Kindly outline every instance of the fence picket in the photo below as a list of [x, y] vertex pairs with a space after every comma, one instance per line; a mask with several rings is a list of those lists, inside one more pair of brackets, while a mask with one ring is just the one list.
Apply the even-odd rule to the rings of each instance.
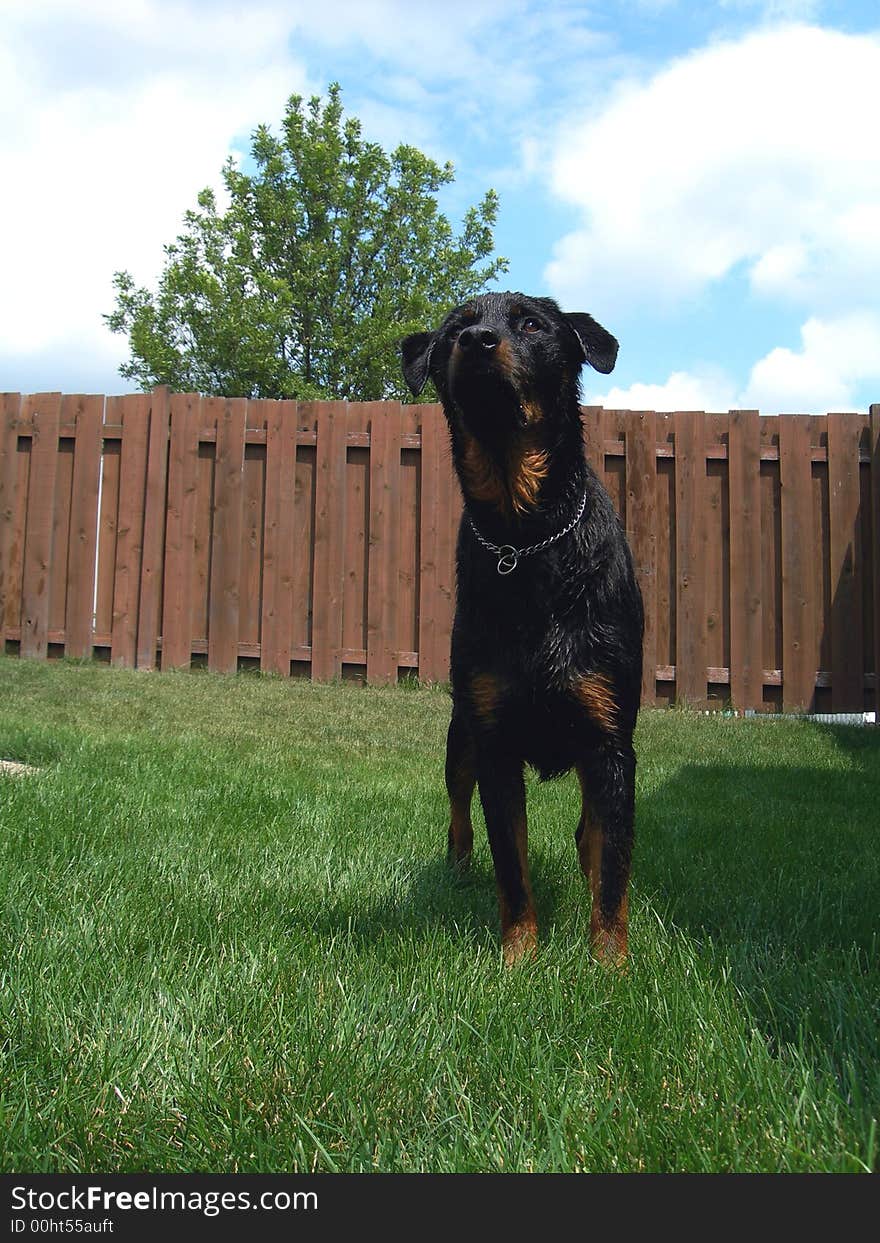
[[53, 528], [61, 403], [61, 393], [45, 393], [28, 399], [32, 430], [30, 473], [27, 497], [27, 514], [23, 555], [21, 626], [21, 656], [45, 659], [48, 653], [49, 594], [53, 552]]
[[205, 398], [203, 409], [210, 423], [216, 421], [216, 452], [214, 468], [214, 496], [209, 593], [208, 664], [211, 670], [234, 673], [238, 667], [242, 514], [244, 455], [247, 403], [243, 398]]
[[346, 402], [329, 402], [319, 404], [317, 419], [315, 499], [313, 549], [314, 554], [311, 659], [311, 677], [317, 681], [330, 681], [342, 673], [342, 616], [345, 524], [344, 520], [345, 476], [347, 449], [346, 424]]
[[69, 552], [67, 569], [68, 581], [65, 628], [65, 655], [77, 658], [90, 658], [93, 650], [94, 619], [94, 603], [100, 470], [103, 443], [102, 430], [104, 400], [101, 396], [83, 397], [76, 414]]
[[448, 449], [448, 436], [445, 419], [440, 405], [425, 405], [420, 408], [421, 420], [421, 497], [419, 562], [420, 572], [419, 601], [419, 676], [422, 681], [435, 682], [443, 680], [444, 660], [438, 642], [437, 602], [440, 594], [440, 528], [443, 517], [440, 488], [443, 474], [442, 456], [444, 448]]
[[437, 612], [437, 619], [435, 627], [435, 649], [438, 659], [437, 668], [439, 681], [446, 682], [450, 675], [450, 649], [455, 607], [457, 545], [463, 510], [463, 503], [458, 478], [452, 465], [451, 450], [446, 443], [441, 460], [447, 469], [441, 471], [440, 488], [440, 499], [441, 513], [438, 523], [438, 556], [437, 591], [434, 602]]
[[401, 412], [399, 402], [372, 403], [370, 466], [370, 514], [367, 625], [367, 680], [370, 684], [396, 682], [398, 670], [398, 653], [396, 646], [398, 591], [398, 542], [400, 522]]
[[184, 668], [190, 666], [192, 646], [192, 612], [195, 528], [195, 507], [198, 460], [198, 437], [201, 418], [201, 400], [196, 394], [173, 394], [170, 401], [170, 416], [167, 503], [163, 590], [161, 669]]
[[143, 528], [143, 544], [137, 629], [137, 668], [148, 670], [155, 668], [158, 634], [164, 546], [170, 409], [167, 387], [155, 389], [150, 400], [148, 453]]
[[263, 598], [260, 661], [262, 670], [286, 676], [290, 675], [295, 544], [294, 533], [294, 504], [297, 414], [296, 401], [271, 402], [267, 424], [263, 572]]
[[706, 525], [702, 511], [706, 480], [705, 415], [701, 412], [678, 412], [674, 415], [676, 504], [675, 528], [676, 572], [676, 702], [704, 707], [707, 700], [706, 624]]
[[119, 475], [119, 490], [115, 553], [116, 559], [113, 596], [113, 612], [111, 642], [111, 663], [125, 667], [135, 667], [143, 542], [144, 499], [146, 488], [147, 443], [149, 419], [149, 396], [140, 394], [121, 398], [122, 436]]
[[863, 423], [856, 415], [828, 413], [827, 421], [830, 557], [832, 593], [831, 622], [831, 697], [832, 711], [843, 711], [842, 705], [855, 704], [863, 693], [862, 566], [859, 469], [852, 470], [852, 462], [859, 462], [859, 445]]
[[587, 461], [604, 484], [605, 468], [605, 451], [604, 444], [606, 413], [603, 407], [582, 407], [583, 444]]
[[657, 568], [656, 507], [656, 414], [651, 411], [631, 413], [627, 419], [625, 438], [626, 468], [626, 525], [638, 582], [641, 590], [645, 615], [643, 651], [642, 702], [644, 706], [653, 706], [656, 696], [657, 642], [656, 623]]
[[783, 710], [787, 712], [804, 712], [812, 709], [815, 692], [816, 651], [819, 639], [815, 633], [816, 589], [812, 550], [811, 434], [809, 417], [791, 416], [780, 421], [779, 452], [781, 495], [782, 623], [783, 660], [782, 667]]
[[20, 583], [13, 581], [13, 551], [17, 505], [18, 459], [18, 432], [22, 398], [19, 393], [3, 393], [0, 405], [0, 653], [4, 647], [7, 622], [7, 612], [16, 607], [16, 618], [20, 607]]
[[761, 569], [762, 547], [760, 480], [760, 428], [758, 411], [753, 410], [732, 410], [730, 414], [728, 445], [730, 571], [730, 695], [733, 706], [739, 710], [758, 710], [763, 702]]

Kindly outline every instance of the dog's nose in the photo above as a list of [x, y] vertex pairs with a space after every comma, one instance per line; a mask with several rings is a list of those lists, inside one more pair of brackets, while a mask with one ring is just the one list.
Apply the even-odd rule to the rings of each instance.
[[470, 350], [479, 351], [477, 350], [492, 351], [499, 345], [499, 336], [491, 329], [476, 325], [462, 330], [458, 337], [457, 342], [460, 348], [466, 351]]

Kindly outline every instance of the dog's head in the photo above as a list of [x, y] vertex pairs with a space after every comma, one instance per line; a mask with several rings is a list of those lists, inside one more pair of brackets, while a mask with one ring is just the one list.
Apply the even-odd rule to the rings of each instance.
[[476, 437], [528, 427], [576, 406], [579, 371], [585, 361], [603, 374], [613, 370], [618, 350], [618, 341], [586, 313], [563, 313], [552, 299], [507, 292], [483, 294], [452, 310], [437, 330], [409, 335], [401, 343], [404, 376], [412, 392], [417, 396], [431, 377], [448, 414], [455, 412]]

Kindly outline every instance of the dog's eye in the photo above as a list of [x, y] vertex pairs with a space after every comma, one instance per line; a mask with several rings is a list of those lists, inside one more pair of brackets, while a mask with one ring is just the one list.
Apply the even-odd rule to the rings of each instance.
[[523, 319], [520, 326], [522, 331], [529, 333], [535, 333], [541, 331], [541, 325], [539, 321], [532, 317], [528, 317]]

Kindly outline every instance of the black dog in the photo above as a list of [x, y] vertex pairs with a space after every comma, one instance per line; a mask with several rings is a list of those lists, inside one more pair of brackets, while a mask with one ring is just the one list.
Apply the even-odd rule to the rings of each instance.
[[582, 811], [576, 834], [580, 863], [592, 889], [591, 941], [598, 958], [623, 960], [627, 945], [627, 891], [633, 840], [635, 759], [632, 740], [640, 698], [643, 612], [628, 545], [608, 495], [583, 456], [579, 372], [584, 360], [605, 374], [614, 368], [618, 342], [587, 314], [563, 314], [553, 300], [505, 293], [482, 295], [451, 312], [437, 331], [412, 334], [402, 342], [403, 372], [416, 396], [431, 377], [441, 398], [450, 429], [453, 457], [465, 502], [457, 549], [457, 600], [451, 658], [453, 709], [447, 744], [446, 780], [451, 806], [449, 854], [452, 863], [463, 864], [472, 852], [471, 797], [478, 783], [497, 878], [504, 958], [509, 964], [535, 947], [536, 919], [528, 872], [523, 763], [531, 764], [544, 780], [576, 768], [582, 790]]

